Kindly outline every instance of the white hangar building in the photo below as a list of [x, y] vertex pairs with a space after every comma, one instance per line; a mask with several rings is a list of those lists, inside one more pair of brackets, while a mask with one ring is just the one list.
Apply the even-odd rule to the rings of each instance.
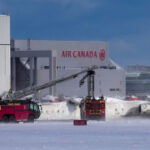
[[[38, 40], [40, 41], [34, 40], [13, 40], [13, 46], [16, 51], [33, 51], [37, 52], [42, 51], [51, 51], [50, 59], [48, 58], [37, 58], [37, 84], [45, 83], [51, 80], [60, 78], [74, 73], [91, 66], [95, 65], [99, 67], [105, 66], [107, 69], [98, 69], [94, 71], [96, 72], [95, 79], [95, 96], [99, 96], [103, 95], [108, 96], [118, 96], [125, 97], [125, 71], [119, 66], [112, 61], [109, 56], [109, 50], [108, 43], [106, 42], [72, 41], [46, 41]], [[80, 76], [74, 79], [66, 81], [55, 86], [50, 90], [50, 94], [56, 95], [60, 95], [62, 94], [66, 96], [87, 96], [87, 84], [85, 83], [83, 87], [79, 88], [79, 82], [83, 75]]]
[[[11, 40], [11, 66], [10, 63], [10, 40], [9, 21], [6, 22], [7, 26], [2, 24], [3, 20], [2, 18], [10, 18], [7, 16], [2, 16], [0, 20], [0, 46], [3, 51], [0, 51], [1, 62], [0, 75], [2, 83], [0, 88], [2, 92], [3, 85], [8, 86], [3, 90], [9, 90], [10, 86], [10, 65], [11, 67], [11, 86], [14, 91], [22, 89], [30, 86], [37, 85], [72, 74], [77, 72], [88, 67], [95, 65], [99, 67], [95, 72], [95, 96], [101, 96], [101, 95], [114, 97], [118, 96], [121, 97], [125, 97], [125, 71], [118, 65], [111, 60], [109, 54], [109, 46], [107, 42], [101, 42], [79, 41], [61, 41], [39, 40]], [[79, 87], [79, 83], [80, 79], [85, 75], [83, 74], [74, 79], [68, 80], [54, 86], [49, 89], [47, 89], [40, 93], [41, 96], [48, 94], [56, 95], [75, 96], [87, 96], [87, 82], [81, 87]], [[5, 33], [8, 37], [4, 42], [3, 37], [6, 37], [1, 35]], [[3, 48], [7, 45], [7, 49]], [[9, 74], [6, 76], [2, 74]], [[103, 69], [99, 69], [102, 67], [104, 67]]]

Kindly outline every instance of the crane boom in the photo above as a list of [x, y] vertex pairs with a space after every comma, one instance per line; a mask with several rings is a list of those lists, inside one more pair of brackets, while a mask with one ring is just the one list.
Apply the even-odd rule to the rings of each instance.
[[52, 86], [57, 85], [55, 84], [60, 83], [67, 80], [75, 78], [79, 75], [87, 72], [90, 70], [94, 70], [98, 68], [95, 66], [91, 66], [93, 67], [90, 67], [79, 72], [75, 73], [71, 75], [69, 75], [65, 77], [60, 78], [55, 80], [53, 80], [49, 82], [38, 86], [34, 86], [30, 88], [27, 88], [23, 90], [18, 91], [12, 94], [10, 94], [8, 95], [9, 99], [14, 100], [16, 100], [32, 94], [34, 94], [39, 91]]

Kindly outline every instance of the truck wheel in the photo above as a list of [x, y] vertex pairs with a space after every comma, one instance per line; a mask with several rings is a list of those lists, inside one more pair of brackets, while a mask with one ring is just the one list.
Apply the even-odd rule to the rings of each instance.
[[34, 122], [35, 117], [33, 116], [35, 115], [29, 115], [28, 120], [28, 122]]
[[15, 122], [15, 116], [14, 115], [10, 115], [9, 118], [9, 122]]
[[4, 115], [2, 118], [2, 122], [8, 123], [9, 119], [8, 120], [8, 116]]

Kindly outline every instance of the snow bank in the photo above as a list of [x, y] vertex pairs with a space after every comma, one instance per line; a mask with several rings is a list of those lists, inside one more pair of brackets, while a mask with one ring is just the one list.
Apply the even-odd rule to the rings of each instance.
[[[42, 120], [61, 120], [80, 119], [80, 114], [81, 114], [80, 110], [79, 105], [82, 99], [82, 98], [73, 97], [68, 101], [51, 103], [42, 103], [42, 111], [41, 115], [39, 119]], [[144, 103], [146, 103], [146, 101], [126, 101], [116, 98], [107, 97], [106, 100], [106, 111], [105, 116], [106, 120], [108, 120], [118, 118], [125, 116], [129, 116], [138, 115], [140, 114], [140, 105]]]
[[42, 109], [41, 114], [39, 120], [67, 120], [80, 119], [80, 111], [79, 106], [71, 104], [67, 101], [62, 102], [48, 103], [41, 103]]
[[125, 116], [131, 116], [140, 115], [140, 105], [147, 102], [143, 101], [127, 101], [115, 98], [111, 98], [109, 96], [106, 100], [106, 119], [110, 120], [109, 119], [119, 118]]

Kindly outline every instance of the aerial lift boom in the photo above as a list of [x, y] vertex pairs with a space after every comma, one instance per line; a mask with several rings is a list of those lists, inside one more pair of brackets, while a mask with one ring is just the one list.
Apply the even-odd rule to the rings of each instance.
[[[35, 86], [28, 88], [18, 91], [17, 91], [13, 93], [8, 93], [7, 98], [7, 99], [12, 100], [17, 100], [29, 95], [37, 93], [37, 92], [46, 88], [48, 88], [57, 84], [58, 83], [59, 83], [72, 79], [76, 78], [77, 76], [87, 72], [87, 77], [88, 76], [89, 76], [88, 74], [92, 74], [90, 73], [94, 71], [91, 71], [97, 69], [97, 67], [95, 66], [91, 66], [93, 67], [89, 67], [81, 71], [68, 76], [64, 77], [54, 80], [51, 81], [47, 83], [37, 86]], [[92, 94], [93, 88], [92, 90], [90, 86], [88, 95], [90, 96], [91, 94], [94, 95]], [[92, 80], [93, 76], [92, 78], [90, 77], [90, 80]], [[91, 85], [90, 82], [89, 84]]]

